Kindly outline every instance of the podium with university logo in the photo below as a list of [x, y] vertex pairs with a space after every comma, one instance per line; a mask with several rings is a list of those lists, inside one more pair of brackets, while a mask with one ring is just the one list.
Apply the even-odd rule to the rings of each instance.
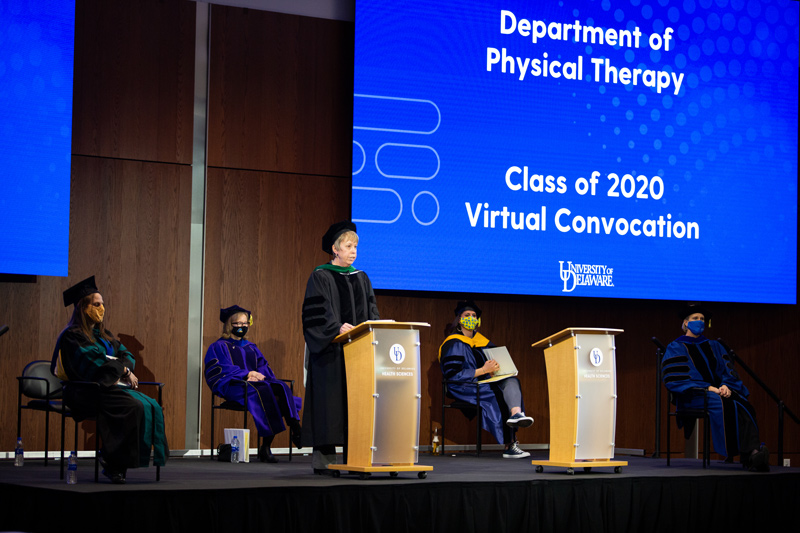
[[348, 422], [347, 463], [327, 465], [338, 475], [343, 471], [358, 473], [361, 479], [365, 479], [375, 472], [388, 472], [393, 478], [400, 472], [416, 471], [422, 480], [433, 467], [417, 464], [419, 447], [419, 424], [421, 396], [419, 327], [429, 327], [428, 323], [383, 321], [366, 321], [348, 332], [335, 337], [334, 342], [343, 342], [347, 381]]
[[616, 388], [615, 335], [624, 332], [619, 329], [570, 327], [531, 345], [535, 348], [544, 348], [549, 391], [550, 417], [550, 460], [532, 460], [537, 472], [542, 472], [545, 465], [567, 468], [568, 474], [574, 474], [574, 469], [582, 467], [588, 472], [593, 467], [613, 467], [618, 474], [627, 461], [614, 461], [617, 392]]

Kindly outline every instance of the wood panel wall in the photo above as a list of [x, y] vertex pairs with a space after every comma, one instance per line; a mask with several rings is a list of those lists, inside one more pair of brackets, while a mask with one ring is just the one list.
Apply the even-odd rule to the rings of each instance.
[[[345, 179], [226, 169], [210, 169], [208, 177], [203, 342], [204, 350], [220, 337], [222, 326], [219, 320], [219, 309], [236, 304], [251, 311], [254, 322], [247, 337], [257, 344], [278, 377], [295, 380], [296, 395], [303, 397], [303, 343], [301, 308], [307, 277], [314, 267], [327, 261], [329, 257], [322, 251], [321, 238], [332, 220], [343, 220], [349, 217], [349, 186]], [[204, 388], [201, 444], [207, 447], [211, 444], [208, 389]], [[241, 423], [238, 415], [221, 413], [215, 437], [219, 443], [223, 420], [237, 426]], [[288, 446], [288, 432], [275, 439], [275, 446]]]
[[351, 176], [353, 57], [354, 26], [349, 23], [244, 9], [213, 6], [211, 20], [208, 159], [210, 166], [315, 175], [347, 177]]
[[73, 102], [73, 154], [183, 164], [191, 164], [193, 123], [195, 3], [183, 1], [143, 0], [133, 2], [98, 0], [76, 0], [74, 97]]
[[[0, 324], [9, 324], [12, 331], [0, 338], [0, 374], [6, 385], [0, 391], [0, 449], [11, 450], [16, 432], [16, 376], [29, 359], [50, 357], [54, 339], [70, 315], [61, 305], [61, 290], [94, 273], [107, 303], [109, 324], [136, 353], [143, 376], [166, 380], [167, 433], [173, 448], [180, 449], [184, 441], [188, 313], [188, 269], [191, 192], [191, 149], [195, 2], [78, 0], [69, 278], [0, 277]], [[279, 375], [297, 380], [297, 394], [302, 395], [302, 336], [299, 312], [308, 273], [327, 258], [320, 248], [320, 237], [330, 223], [347, 217], [350, 210], [350, 180], [353, 26], [349, 23], [214, 6], [211, 13], [206, 221], [203, 349], [219, 336], [218, 308], [236, 303], [253, 311], [255, 320], [250, 336], [262, 349]], [[527, 412], [536, 418], [536, 425], [518, 434], [522, 443], [548, 443], [547, 386], [543, 356], [529, 345], [570, 325], [624, 328], [617, 340], [619, 410], [616, 445], [653, 453], [656, 394], [666, 398], [655, 377], [655, 335], [665, 344], [680, 334], [675, 302], [545, 297], [525, 297], [378, 291], [378, 302], [382, 317], [429, 322], [432, 327], [422, 332], [423, 398], [421, 444], [428, 444], [432, 429], [441, 423], [437, 351], [457, 298], [474, 295], [484, 310], [482, 331], [498, 344], [507, 344], [519, 365]], [[797, 306], [716, 304], [710, 337], [723, 337], [792, 409], [800, 412], [800, 395], [795, 384], [800, 373], [800, 313]], [[777, 409], [749, 376], [743, 376], [758, 412], [764, 441], [777, 448]], [[447, 442], [473, 444], [473, 426], [457, 413], [449, 413]], [[43, 422], [26, 414], [26, 450], [43, 448]], [[800, 460], [800, 429], [788, 421], [785, 447], [795, 461]], [[203, 390], [201, 446], [208, 446], [208, 394]], [[360, 254], [369, 254], [370, 242], [361, 242]], [[289, 444], [284, 434], [275, 442], [279, 447]], [[683, 449], [678, 434], [673, 446]]]

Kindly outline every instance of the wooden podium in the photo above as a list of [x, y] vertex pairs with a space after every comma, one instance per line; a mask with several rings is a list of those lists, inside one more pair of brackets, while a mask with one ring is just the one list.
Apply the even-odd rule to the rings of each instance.
[[619, 329], [574, 327], [565, 329], [532, 345], [535, 348], [544, 348], [548, 382], [550, 410], [550, 456], [548, 461], [533, 460], [537, 472], [542, 472], [544, 465], [566, 467], [569, 474], [574, 474], [574, 467], [583, 467], [587, 472], [593, 467], [614, 467], [618, 474], [627, 461], [614, 461], [616, 410], [615, 335], [624, 331]]
[[368, 321], [337, 337], [333, 341], [343, 343], [346, 369], [348, 417], [347, 464], [328, 464], [337, 476], [340, 471], [358, 472], [361, 479], [366, 479], [373, 472], [388, 472], [394, 478], [400, 471], [417, 471], [419, 478], [424, 479], [433, 466], [418, 465], [419, 420], [421, 399], [419, 327], [430, 327], [427, 323], [383, 321]]

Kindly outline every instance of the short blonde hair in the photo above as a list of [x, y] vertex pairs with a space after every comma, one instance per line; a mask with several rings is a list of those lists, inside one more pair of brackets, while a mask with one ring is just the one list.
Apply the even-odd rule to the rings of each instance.
[[248, 322], [248, 325], [252, 325], [252, 316], [245, 312], [238, 312], [230, 316], [223, 325], [223, 329], [222, 338], [227, 339], [231, 338], [232, 334], [232, 324], [234, 321], [234, 319], [240, 315], [245, 315], [245, 321]]
[[341, 250], [341, 244], [347, 241], [351, 241], [358, 245], [359, 239], [357, 233], [354, 231], [349, 230], [339, 235], [333, 245], [336, 250]]

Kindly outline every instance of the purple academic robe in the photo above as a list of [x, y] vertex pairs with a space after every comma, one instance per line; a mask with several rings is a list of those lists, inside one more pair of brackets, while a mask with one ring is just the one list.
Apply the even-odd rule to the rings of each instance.
[[205, 359], [205, 378], [212, 391], [227, 400], [244, 404], [244, 392], [241, 381], [246, 380], [249, 372], [255, 370], [266, 376], [263, 381], [248, 382], [247, 391], [247, 406], [255, 421], [259, 435], [265, 437], [285, 431], [284, 416], [299, 420], [299, 414], [302, 404], [302, 399], [292, 395], [288, 384], [276, 378], [267, 361], [256, 345], [246, 339], [238, 340], [221, 338], [209, 346]]

